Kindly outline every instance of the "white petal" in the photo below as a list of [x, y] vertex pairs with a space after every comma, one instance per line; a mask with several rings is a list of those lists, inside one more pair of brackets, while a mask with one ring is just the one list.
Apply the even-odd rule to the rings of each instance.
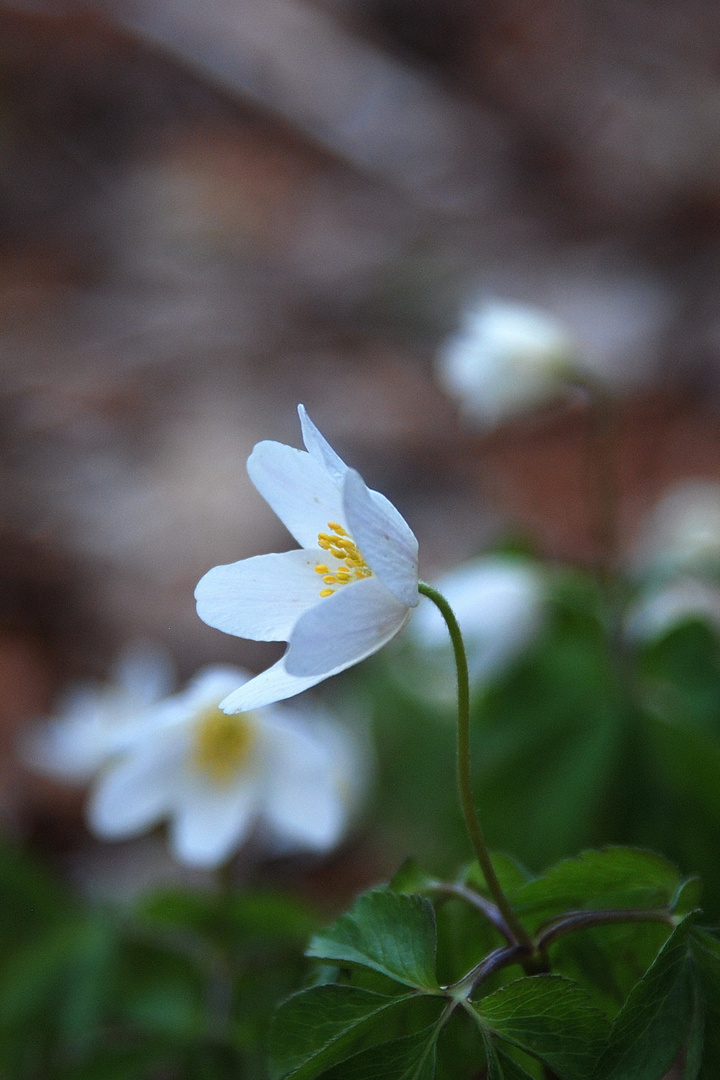
[[269, 668], [244, 684], [221, 701], [219, 707], [227, 713], [247, 712], [294, 696], [315, 685], [335, 672], [302, 677], [289, 674], [286, 670], [283, 657]]
[[188, 748], [180, 732], [164, 732], [162, 738], [153, 738], [135, 748], [134, 752], [110, 766], [107, 772], [99, 778], [86, 809], [89, 825], [96, 834], [105, 839], [117, 839], [136, 835], [157, 823], [169, 813], [181, 779], [183, 760]]
[[199, 582], [195, 591], [198, 614], [206, 623], [225, 632], [244, 638], [267, 641], [288, 641], [295, 622], [302, 613], [318, 602], [322, 582], [314, 567], [323, 559], [323, 552], [316, 547], [311, 553], [303, 549], [276, 554], [260, 555], [231, 564], [214, 567]]
[[336, 483], [341, 486], [348, 468], [310, 419], [303, 405], [299, 404], [298, 409], [302, 430], [303, 440], [307, 450], [316, 460], [322, 463], [327, 471]]
[[19, 748], [22, 759], [30, 768], [50, 777], [72, 783], [82, 783], [90, 779], [108, 757], [107, 741], [104, 737], [104, 726], [81, 717], [53, 719], [44, 723], [30, 726], [21, 736]]
[[393, 505], [382, 494], [369, 490], [357, 471], [349, 469], [346, 475], [343, 488], [345, 513], [351, 535], [371, 569], [402, 604], [411, 607], [417, 605], [419, 599], [417, 562], [418, 554], [417, 540], [405, 521]]
[[341, 488], [323, 464], [311, 454], [277, 442], [265, 441], [257, 444], [248, 460], [247, 467], [250, 477], [257, 489], [301, 546], [305, 548], [317, 548], [318, 532], [327, 531], [328, 521], [337, 521], [344, 525], [344, 515]]
[[272, 735], [272, 767], [269, 774], [262, 815], [277, 833], [284, 846], [308, 848], [319, 851], [327, 850], [338, 843], [346, 826], [347, 816], [340, 793], [333, 758], [324, 746], [309, 734], [288, 727], [284, 730], [268, 731], [268, 735]]
[[212, 868], [222, 864], [246, 838], [252, 827], [256, 816], [259, 796], [257, 779], [244, 777], [242, 782], [226, 788], [197, 784], [185, 793], [182, 804], [178, 807], [171, 824], [171, 843], [177, 858], [184, 863], [195, 867]]
[[303, 677], [326, 677], [358, 662], [379, 649], [401, 630], [409, 617], [409, 608], [400, 602], [387, 590], [378, 577], [372, 577], [340, 587], [335, 593], [305, 613], [298, 621], [291, 636], [289, 646], [283, 658], [286, 670], [292, 675]]

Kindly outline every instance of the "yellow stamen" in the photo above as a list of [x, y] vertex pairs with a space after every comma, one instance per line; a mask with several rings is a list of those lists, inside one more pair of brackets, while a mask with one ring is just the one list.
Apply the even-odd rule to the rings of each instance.
[[[323, 563], [316, 564], [315, 572], [323, 575], [323, 582], [327, 585], [344, 585], [373, 576], [373, 571], [368, 567], [362, 554], [353, 540], [341, 524], [330, 520], [327, 527], [331, 532], [319, 532], [318, 537], [318, 546], [338, 560], [340, 565], [333, 570]], [[320, 590], [319, 596], [325, 597], [333, 594], [336, 590], [329, 588]]]
[[232, 780], [246, 763], [255, 741], [256, 733], [250, 714], [237, 714], [229, 715], [212, 705], [197, 717], [193, 735], [192, 760], [195, 767], [215, 783], [224, 784]]

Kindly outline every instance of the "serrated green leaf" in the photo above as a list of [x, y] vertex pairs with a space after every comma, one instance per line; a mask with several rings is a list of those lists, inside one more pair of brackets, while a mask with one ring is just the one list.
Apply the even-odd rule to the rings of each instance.
[[544, 1062], [564, 1080], [587, 1080], [591, 1075], [605, 1042], [609, 1025], [603, 1013], [595, 1007], [586, 991], [569, 980], [557, 975], [541, 975], [517, 980], [471, 1005], [483, 1027], [499, 1039], [505, 1040]]
[[295, 994], [281, 1004], [276, 1013], [271, 1030], [270, 1075], [273, 1080], [286, 1077], [298, 1080], [310, 1080], [329, 1067], [351, 1055], [358, 1040], [371, 1026], [389, 1013], [403, 1007], [417, 995], [412, 994], [390, 997], [355, 987], [332, 984], [323, 984]]
[[681, 1051], [686, 1050], [686, 1061], [695, 1071], [683, 1072], [683, 1080], [693, 1080], [697, 1073], [702, 1036], [702, 1006], [694, 970], [690, 944], [690, 930], [693, 916], [688, 916], [675, 929], [664, 945], [647, 973], [635, 986], [615, 1019], [607, 1046], [598, 1064], [594, 1080], [658, 1080], [671, 1066]]
[[510, 1058], [500, 1052], [496, 1047], [490, 1033], [484, 1030], [483, 1034], [487, 1063], [487, 1080], [533, 1080], [523, 1068]]
[[720, 941], [705, 931], [694, 929], [691, 936], [691, 945], [696, 966], [698, 980], [703, 994], [706, 1015], [705, 1030], [705, 1037], [701, 1067], [699, 1073], [700, 1080], [716, 1080], [720, 1073]]
[[323, 1080], [433, 1080], [435, 1072], [437, 1038], [439, 1033], [439, 1024], [435, 1023], [421, 1031], [405, 1037], [372, 1047], [362, 1051], [336, 1067], [323, 1074]]
[[421, 896], [394, 893], [386, 889], [378, 889], [360, 896], [349, 912], [343, 915], [330, 927], [312, 938], [307, 955], [320, 959], [359, 964], [379, 972], [400, 983], [433, 993], [439, 990], [435, 972], [436, 929], [434, 911], [429, 901]]
[[654, 908], [669, 907], [679, 888], [680, 876], [674, 865], [661, 856], [647, 850], [628, 847], [607, 847], [602, 849], [584, 851], [578, 857], [563, 860], [517, 890], [513, 900], [519, 911], [576, 907], [611, 907], [628, 908], [645, 907]]

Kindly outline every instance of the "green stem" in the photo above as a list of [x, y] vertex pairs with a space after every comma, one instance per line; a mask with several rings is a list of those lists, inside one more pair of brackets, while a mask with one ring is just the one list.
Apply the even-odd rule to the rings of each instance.
[[531, 947], [531, 940], [512, 908], [495, 873], [476, 810], [472, 793], [470, 755], [470, 699], [467, 657], [460, 629], [452, 609], [443, 595], [426, 583], [419, 582], [419, 591], [437, 606], [448, 628], [454, 652], [457, 676], [458, 710], [457, 748], [458, 782], [461, 807], [467, 830], [479, 865], [485, 878], [490, 893], [514, 938], [515, 942]]

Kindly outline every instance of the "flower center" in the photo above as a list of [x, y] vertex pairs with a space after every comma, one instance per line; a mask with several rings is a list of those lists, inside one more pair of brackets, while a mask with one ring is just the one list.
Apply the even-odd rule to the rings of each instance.
[[192, 758], [194, 766], [214, 782], [225, 783], [232, 779], [246, 762], [255, 740], [255, 730], [250, 718], [251, 714], [226, 714], [213, 705], [201, 713], [196, 722]]
[[[315, 568], [315, 572], [321, 575], [325, 586], [338, 586], [347, 584], [353, 581], [373, 576], [372, 570], [368, 567], [362, 554], [343, 526], [336, 522], [328, 522], [328, 532], [319, 532], [318, 537], [318, 546], [340, 562], [334, 569], [323, 563], [318, 563]], [[327, 587], [319, 591], [322, 598], [331, 595], [337, 590]]]

